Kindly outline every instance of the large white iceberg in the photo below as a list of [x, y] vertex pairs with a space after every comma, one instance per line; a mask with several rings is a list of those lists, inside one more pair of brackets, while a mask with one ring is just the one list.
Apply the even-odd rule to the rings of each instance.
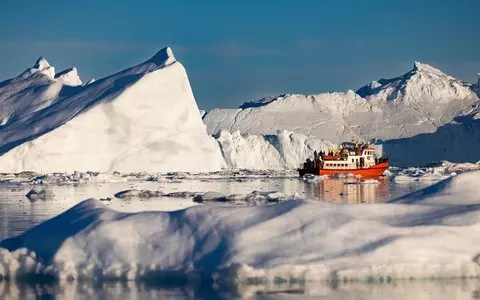
[[[354, 92], [338, 93], [327, 93], [315, 95], [286, 95], [265, 98], [258, 101], [245, 103], [237, 109], [213, 109], [202, 116], [209, 132], [215, 134], [223, 130], [238, 131], [242, 134], [271, 136], [281, 129], [338, 143], [355, 139], [386, 143], [385, 151], [393, 164], [408, 165], [424, 165], [433, 161], [447, 160], [458, 162], [477, 162], [480, 158], [469, 144], [478, 141], [480, 127], [477, 122], [480, 115], [478, 90], [478, 86], [465, 83], [443, 73], [439, 70], [426, 64], [415, 62], [412, 70], [404, 75], [396, 78], [374, 81]], [[245, 137], [244, 141], [253, 141], [259, 137]], [[254, 152], [261, 152], [261, 149], [253, 148]], [[260, 162], [257, 166], [262, 166], [266, 163]], [[266, 157], [265, 161], [272, 160]], [[230, 158], [226, 156], [227, 163]]]
[[[35, 275], [77, 279], [144, 279], [153, 276], [159, 280], [162, 276], [182, 278], [199, 276], [220, 281], [244, 282], [254, 278], [269, 281], [297, 279], [306, 280], [338, 280], [351, 279], [388, 281], [403, 278], [443, 278], [480, 276], [479, 254], [480, 241], [474, 238], [480, 231], [480, 189], [471, 183], [480, 180], [480, 171], [472, 171], [453, 177], [447, 182], [422, 191], [421, 202], [406, 204], [395, 203], [379, 204], [337, 204], [315, 201], [293, 200], [274, 205], [242, 208], [211, 205], [197, 206], [175, 212], [157, 212], [123, 213], [111, 210], [96, 200], [87, 200], [17, 237], [0, 242], [0, 266], [0, 277], [23, 277]], [[468, 202], [457, 199], [468, 196]]]
[[161, 172], [168, 171], [218, 171], [224, 164], [221, 154], [214, 140], [207, 135], [184, 68], [175, 58], [170, 48], [165, 48], [146, 62], [86, 85], [82, 86], [76, 69], [69, 69], [56, 75], [53, 69], [43, 57], [35, 65], [20, 76], [0, 83], [0, 100], [2, 125], [0, 129], [0, 169], [4, 172], [36, 171], [44, 173], [50, 172], [97, 171], [118, 171], [122, 172], [139, 171]]
[[312, 95], [289, 94], [266, 98], [253, 102], [246, 102], [237, 109], [213, 109], [205, 114], [203, 119], [209, 133], [215, 134], [221, 130], [234, 131], [238, 130], [243, 134], [273, 134], [278, 130], [287, 130], [317, 137], [337, 143], [350, 140], [352, 138], [369, 140], [374, 138], [386, 140], [411, 137], [421, 133], [430, 133], [458, 116], [470, 113], [473, 107], [479, 103], [479, 98], [475, 91], [475, 87], [458, 80], [427, 64], [415, 62], [412, 70], [400, 77], [375, 81], [354, 92], [350, 91], [343, 93], [327, 93]]

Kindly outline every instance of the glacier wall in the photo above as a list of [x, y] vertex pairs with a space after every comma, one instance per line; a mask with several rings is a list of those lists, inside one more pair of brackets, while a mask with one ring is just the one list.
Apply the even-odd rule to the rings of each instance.
[[313, 157], [314, 151], [326, 151], [330, 148], [338, 146], [331, 142], [312, 136], [308, 136], [284, 130], [279, 131], [275, 134], [271, 135], [242, 135], [238, 130], [231, 133], [222, 129], [216, 136], [216, 140], [219, 146], [228, 167], [232, 168], [247, 169], [296, 169], [308, 157]]

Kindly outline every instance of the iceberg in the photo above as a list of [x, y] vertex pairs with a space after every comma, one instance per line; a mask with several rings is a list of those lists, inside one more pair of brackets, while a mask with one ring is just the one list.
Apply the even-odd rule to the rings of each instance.
[[[476, 144], [468, 145], [478, 141], [479, 132], [478, 119], [480, 115], [478, 85], [471, 85], [456, 79], [427, 64], [415, 62], [412, 70], [399, 77], [374, 81], [354, 92], [350, 91], [343, 93], [326, 93], [314, 95], [287, 94], [244, 103], [237, 109], [212, 109], [202, 117], [209, 133], [218, 135], [222, 131], [234, 132], [238, 130], [246, 142], [255, 140], [261, 135], [267, 137], [284, 130], [336, 143], [353, 140], [367, 141], [385, 145], [384, 149], [392, 164], [404, 166], [421, 166], [435, 161], [446, 160], [457, 162], [477, 162], [480, 158], [472, 148], [476, 149]], [[227, 154], [225, 158], [228, 164], [233, 162]], [[259, 168], [269, 163], [258, 162]], [[255, 148], [252, 150], [260, 152], [265, 150]], [[250, 134], [255, 137], [245, 137]]]
[[164, 48], [150, 59], [143, 63], [102, 79], [82, 85], [75, 67], [55, 75], [53, 67], [42, 57], [34, 67], [26, 71], [19, 77], [0, 83], [0, 118], [3, 124], [0, 128], [0, 168], [5, 172], [35, 171], [40, 173], [86, 171], [108, 172], [117, 171], [122, 172], [145, 171], [155, 172], [178, 171], [206, 172], [219, 170], [225, 165], [215, 140], [207, 135], [184, 68], [175, 58], [170, 48]]

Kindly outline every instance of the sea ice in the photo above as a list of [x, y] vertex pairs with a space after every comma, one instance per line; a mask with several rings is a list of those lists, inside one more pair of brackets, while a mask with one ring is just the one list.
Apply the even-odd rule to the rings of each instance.
[[259, 280], [263, 282], [275, 282], [279, 280], [344, 280], [387, 281], [411, 278], [459, 278], [478, 277], [480, 273], [478, 258], [479, 241], [473, 237], [479, 233], [480, 208], [479, 187], [480, 171], [470, 171], [447, 179], [431, 187], [385, 204], [336, 204], [317, 201], [291, 200], [272, 205], [245, 207], [202, 205], [171, 212], [156, 212], [120, 213], [108, 208], [96, 200], [87, 200], [17, 237], [0, 241], [0, 277], [23, 278], [30, 276], [51, 276], [62, 279], [114, 279], [141, 280], [149, 278], [199, 278], [220, 283], [243, 283]]

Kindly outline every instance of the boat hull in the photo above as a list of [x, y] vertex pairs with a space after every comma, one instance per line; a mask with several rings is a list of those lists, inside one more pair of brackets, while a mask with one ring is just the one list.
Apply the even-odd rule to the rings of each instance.
[[298, 169], [300, 177], [306, 174], [323, 175], [348, 174], [352, 174], [357, 175], [364, 177], [373, 177], [382, 176], [387, 168], [389, 167], [389, 162], [382, 162], [368, 168], [356, 169], [325, 169], [321, 168], [305, 169]]
[[359, 175], [363, 177], [372, 177], [381, 176], [383, 175], [385, 171], [389, 166], [388, 162], [382, 162], [368, 168], [358, 169], [319, 169], [319, 175], [323, 175], [346, 174], [350, 174]]

